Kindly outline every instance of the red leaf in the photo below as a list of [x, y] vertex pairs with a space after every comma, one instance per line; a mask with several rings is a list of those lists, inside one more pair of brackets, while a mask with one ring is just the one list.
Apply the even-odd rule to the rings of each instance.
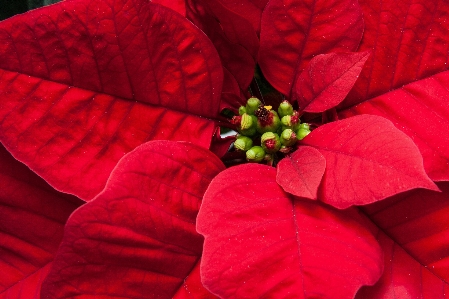
[[359, 115], [347, 119], [327, 124], [320, 127], [313, 131], [303, 140], [303, 144], [315, 147], [326, 158], [326, 169], [319, 193], [319, 199], [338, 208], [346, 208], [352, 205], [363, 205], [415, 188], [425, 188], [433, 190], [439, 190], [427, 176], [423, 168], [422, 159], [418, 149], [411, 139], [394, 127], [392, 123], [386, 119], [371, 115]]
[[219, 54], [224, 67], [233, 75], [242, 90], [247, 89], [253, 77], [259, 43], [256, 33], [250, 23], [244, 18], [233, 12], [227, 8], [218, 0], [191, 0], [186, 2], [187, 8], [187, 15], [189, 19], [207, 34], [215, 46]]
[[218, 175], [212, 182], [205, 194], [197, 220], [197, 230], [205, 236], [204, 250], [201, 267], [202, 280], [205, 287], [222, 298], [352, 298], [359, 287], [365, 284], [375, 284], [381, 273], [382, 256], [379, 246], [371, 234], [358, 220], [360, 216], [354, 210], [340, 211], [325, 206], [316, 202], [293, 199], [281, 189], [275, 180], [276, 170], [271, 167], [255, 164], [248, 164], [230, 168]]
[[437, 181], [445, 180], [449, 180], [449, 136], [447, 133], [449, 130], [449, 103], [447, 99], [449, 96], [449, 92], [447, 88], [449, 85], [449, 72], [444, 72], [437, 75], [404, 86], [394, 91], [372, 99], [364, 103], [342, 112], [340, 116], [347, 117], [356, 114], [366, 113], [379, 115], [391, 120], [397, 128], [401, 130], [411, 138], [418, 147], [423, 157], [424, 167], [430, 178]]
[[0, 144], [0, 269], [0, 299], [24, 299], [39, 298], [39, 289], [44, 277], [46, 276], [57, 249], [62, 239], [64, 224], [71, 212], [81, 205], [81, 201], [75, 197], [54, 191], [47, 183], [32, 172], [22, 164], [17, 161]]
[[289, 96], [296, 77], [306, 66], [315, 55], [341, 51], [354, 51], [357, 47], [363, 34], [363, 22], [361, 10], [356, 0], [308, 0], [304, 1], [288, 0], [270, 0], [262, 14], [259, 57], [259, 64], [266, 78], [277, 90]]
[[353, 90], [343, 104], [347, 107], [359, 103], [417, 80], [428, 77], [448, 69], [449, 24], [447, 18], [449, 11], [449, 5], [447, 1], [406, 0], [402, 1], [390, 0], [377, 1], [360, 0], [365, 22], [365, 31], [358, 51], [371, 51], [371, 54]]
[[319, 151], [312, 147], [305, 146], [301, 146], [293, 154], [286, 157], [279, 162], [277, 166], [277, 172], [276, 181], [286, 192], [301, 197], [312, 199], [317, 199], [318, 188], [321, 182], [326, 166], [326, 161]]
[[369, 56], [369, 52], [363, 52], [359, 53], [334, 53], [318, 55], [312, 59], [307, 67], [296, 80], [294, 97], [298, 102], [300, 110], [313, 113], [322, 112], [336, 106], [343, 101], [353, 86], [359, 75], [365, 62]]
[[186, 140], [208, 148], [214, 129], [212, 118], [218, 117], [222, 77], [222, 66], [213, 46], [200, 30], [176, 13], [159, 5], [147, 1], [105, 0], [100, 1], [74, 0], [53, 5], [18, 16], [0, 23], [0, 93], [2, 100], [0, 107], [0, 140], [16, 158], [25, 163], [57, 189], [78, 195], [84, 199], [90, 199], [102, 190], [110, 172], [122, 156], [144, 142], [154, 139]]
[[194, 268], [201, 255], [203, 239], [195, 230], [195, 220], [203, 194], [212, 178], [224, 168], [220, 160], [207, 150], [189, 143], [181, 143], [165, 141], [152, 141], [140, 146], [120, 160], [113, 172], [104, 190], [93, 200], [72, 214], [66, 226], [64, 238], [54, 262], [53, 267], [42, 287], [42, 297], [51, 299], [71, 297], [82, 298], [104, 297], [137, 298], [171, 298], [183, 284], [184, 280]]
[[364, 207], [363, 210], [381, 230], [386, 233], [389, 237], [382, 233], [377, 237], [384, 250], [385, 269], [384, 274], [379, 282], [375, 286], [362, 288], [357, 297], [361, 299], [404, 298], [446, 298], [449, 290], [448, 251], [449, 218], [447, 217], [449, 210], [448, 196], [449, 192], [449, 184], [438, 184], [443, 193], [438, 193], [425, 190], [415, 190], [404, 193], [383, 201]]

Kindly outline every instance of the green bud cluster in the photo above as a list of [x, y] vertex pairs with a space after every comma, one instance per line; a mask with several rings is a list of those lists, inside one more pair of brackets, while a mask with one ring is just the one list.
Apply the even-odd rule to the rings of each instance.
[[252, 97], [247, 100], [246, 105], [239, 108], [239, 116], [235, 116], [231, 122], [236, 125], [236, 128], [239, 133], [233, 146], [238, 150], [246, 152], [246, 159], [250, 162], [261, 162], [265, 160], [269, 162], [273, 162], [273, 157], [277, 152], [288, 153], [292, 151], [298, 140], [301, 140], [310, 133], [310, 128], [308, 124], [300, 122], [299, 114], [288, 101], [283, 101], [278, 107], [277, 112], [271, 109], [271, 106], [264, 106], [258, 98]]

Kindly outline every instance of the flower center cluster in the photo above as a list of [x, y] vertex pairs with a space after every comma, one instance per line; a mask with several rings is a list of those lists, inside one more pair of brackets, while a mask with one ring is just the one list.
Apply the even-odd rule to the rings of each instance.
[[236, 150], [246, 152], [246, 159], [250, 162], [261, 162], [265, 161], [269, 164], [272, 164], [277, 154], [287, 154], [294, 150], [298, 140], [301, 140], [310, 133], [310, 126], [306, 123], [301, 123], [299, 112], [293, 109], [292, 105], [287, 101], [283, 101], [275, 112], [271, 106], [264, 106], [258, 98], [252, 97], [247, 100], [246, 106], [239, 107], [239, 116], [234, 116], [230, 123], [236, 124], [236, 130], [239, 132], [234, 143]]

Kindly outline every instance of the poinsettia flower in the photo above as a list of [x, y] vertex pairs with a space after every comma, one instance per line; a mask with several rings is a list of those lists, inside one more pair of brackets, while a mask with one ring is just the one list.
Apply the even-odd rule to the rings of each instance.
[[[42, 297], [57, 298], [74, 296], [135, 298], [151, 296], [155, 298], [212, 297], [199, 283], [198, 261], [201, 254], [202, 237], [195, 233], [195, 219], [200, 200], [208, 184], [223, 167], [207, 149], [220, 109], [228, 98], [220, 94], [222, 66], [210, 42], [196, 29], [179, 16], [170, 13], [161, 7], [141, 2], [109, 1], [94, 3], [74, 0], [4, 22], [2, 29], [2, 95], [6, 99], [2, 104], [2, 141], [13, 154], [39, 173], [57, 189], [77, 194], [85, 199], [96, 198], [74, 213], [68, 222], [65, 237], [42, 289]], [[334, 294], [352, 296], [362, 284], [373, 284], [380, 273], [379, 251], [371, 235], [378, 231], [352, 212], [338, 211], [311, 201], [305, 202], [284, 193], [274, 181], [273, 169], [269, 169], [270, 180], [266, 195], [282, 199], [284, 209], [293, 206], [295, 211], [289, 215], [290, 225], [297, 226], [296, 216], [305, 229], [317, 223], [340, 227], [347, 235], [359, 237], [353, 245], [362, 247], [375, 256], [371, 267], [361, 267], [359, 258], [351, 269], [361, 269], [366, 279], [349, 276]], [[438, 264], [436, 259], [444, 257], [444, 244], [435, 255], [426, 255], [427, 245], [420, 241], [429, 234], [427, 230], [413, 239], [411, 246], [393, 234], [395, 242], [413, 254], [400, 253], [402, 259], [396, 260], [402, 272], [385, 271], [393, 280], [382, 279], [383, 287], [365, 293], [383, 296], [392, 287], [399, 285], [409, 291], [416, 287], [416, 282], [404, 284], [402, 277], [404, 263], [412, 260], [439, 268], [437, 274], [444, 279], [444, 263]], [[299, 82], [302, 70], [314, 55], [324, 53], [319, 42], [309, 49], [321, 51], [296, 58], [286, 82]], [[297, 271], [298, 277], [311, 275], [305, 285], [293, 280], [304, 296], [314, 296], [314, 277], [322, 277], [311, 263]], [[241, 287], [244, 269], [236, 269], [227, 286], [218, 286], [223, 296], [237, 289], [245, 294], [255, 286]], [[355, 50], [358, 46], [357, 35], [350, 34], [342, 42], [332, 30], [327, 33], [336, 49]], [[445, 282], [425, 271], [418, 292], [428, 291], [428, 283], [445, 287]], [[202, 147], [177, 143], [151, 142], [122, 157], [139, 144], [150, 139], [188, 140]], [[250, 234], [248, 238], [237, 239], [244, 247], [224, 248], [226, 253], [239, 255], [255, 237]], [[203, 216], [198, 228], [207, 235], [205, 227], [221, 219], [218, 214]], [[444, 219], [428, 210], [416, 210], [440, 222], [435, 231], [445, 234]], [[284, 13], [281, 1], [271, 1], [265, 12], [273, 19], [272, 10]], [[348, 127], [352, 130], [357, 129], [354, 118], [330, 125], [334, 128]], [[305, 254], [301, 249], [291, 257], [310, 262], [316, 256]], [[341, 276], [335, 269], [344, 263], [338, 261], [334, 264], [329, 264], [326, 273]], [[325, 141], [311, 135], [303, 143], [314, 146]], [[203, 279], [213, 291], [216, 278], [205, 273]], [[347, 21], [345, 34], [358, 27], [359, 13], [355, 23]], [[323, 125], [312, 134], [325, 137], [330, 132]], [[267, 258], [260, 265], [251, 260], [247, 265], [256, 271], [265, 265]], [[216, 181], [223, 180], [220, 188], [224, 186], [230, 170], [216, 177]], [[319, 215], [316, 223], [305, 218], [313, 210]], [[360, 12], [354, 3], [341, 1], [353, 12]], [[301, 6], [292, 0], [287, 7], [288, 13]], [[280, 280], [275, 289], [285, 292], [290, 290]], [[35, 288], [21, 293], [28, 298], [39, 291]], [[205, 248], [209, 264], [212, 259], [209, 241]], [[313, 37], [316, 32], [310, 26], [304, 36]], [[243, 192], [236, 194], [244, 199], [256, 200]], [[382, 235], [379, 239], [386, 249], [390, 244]], [[311, 248], [321, 240], [309, 240], [305, 243]], [[251, 221], [251, 213], [245, 213], [241, 221]], [[295, 236], [295, 231], [287, 230], [281, 236]], [[346, 247], [340, 247], [333, 252], [337, 257]], [[263, 210], [259, 221], [270, 219]], [[427, 18], [433, 27], [436, 23], [433, 15]], [[276, 87], [289, 96], [292, 90]], [[338, 4], [331, 13], [344, 11]], [[435, 197], [434, 193], [425, 193], [419, 197]], [[221, 270], [219, 266], [207, 268], [213, 272]], [[387, 230], [381, 221], [376, 221], [378, 227]], [[275, 234], [271, 233], [265, 245], [272, 241]], [[431, 72], [427, 69], [419, 76], [428, 76]], [[411, 220], [411, 227], [416, 229], [418, 222]], [[234, 202], [228, 201], [221, 211], [229, 207]], [[132, 105], [127, 104], [129, 99], [139, 101]], [[362, 53], [371, 47], [361, 45]], [[254, 166], [243, 166], [243, 173]], [[208, 206], [220, 204], [212, 199]], [[262, 42], [264, 32], [262, 24], [260, 34]], [[205, 198], [213, 197], [214, 188]], [[107, 189], [96, 195], [105, 184]], [[221, 251], [214, 254], [227, 258]], [[215, 165], [209, 174], [209, 163]], [[278, 278], [287, 272], [276, 272]], [[291, 40], [287, 34], [283, 36], [287, 42]], [[69, 112], [80, 117], [70, 118]], [[410, 156], [416, 161], [416, 151]], [[116, 167], [108, 180], [109, 171]], [[268, 249], [261, 254], [271, 255]], [[243, 223], [229, 223], [237, 227]], [[154, 44], [168, 47], [150, 47]], [[333, 256], [323, 255], [331, 261]]]
[[[371, 52], [347, 53], [332, 53], [333, 51], [352, 50], [356, 49], [362, 36], [363, 29], [362, 12], [356, 1], [341, 1], [318, 3], [318, 10], [311, 13], [310, 8], [304, 4], [286, 3], [282, 1], [271, 1], [264, 10], [261, 21], [260, 47], [258, 61], [267, 79], [291, 101], [297, 103], [301, 113], [306, 112], [313, 113], [324, 112], [338, 105], [344, 100], [356, 81]], [[306, 172], [298, 178], [298, 170], [305, 165], [298, 162], [310, 159], [320, 159], [315, 150], [303, 150], [301, 156], [294, 162], [290, 160], [290, 168], [285, 168], [286, 162], [280, 163], [278, 181], [281, 185], [287, 184], [286, 188], [296, 195], [315, 199], [319, 196], [322, 200], [339, 208], [344, 208], [354, 204], [366, 204], [417, 187], [437, 189], [430, 181], [422, 168], [421, 157], [410, 140], [389, 124], [380, 119], [372, 118], [365, 120], [359, 118], [350, 124], [342, 125], [334, 123], [320, 129], [326, 136], [307, 138], [305, 143], [319, 149], [325, 155], [320, 158], [329, 161], [328, 171], [317, 169], [313, 170], [317, 174], [312, 182]], [[200, 2], [190, 3], [189, 7], [195, 6], [196, 13], [190, 12], [191, 18], [205, 27], [214, 21], [216, 3], [204, 3]], [[329, 140], [332, 129], [340, 132], [342, 146], [338, 147], [334, 140], [331, 147], [317, 143], [317, 139]], [[237, 17], [231, 17], [235, 24], [239, 24], [239, 28], [250, 28], [236, 32], [236, 36], [252, 29], [249, 25], [245, 27]], [[218, 51], [237, 52], [229, 43], [224, 51], [221, 43], [214, 42]], [[347, 169], [341, 165], [352, 165], [357, 164], [351, 176], [341, 172]], [[333, 32], [332, 38], [319, 40], [316, 36], [323, 32]], [[222, 10], [234, 12], [227, 1], [221, 1]], [[392, 183], [381, 185], [375, 183], [381, 176]], [[305, 24], [306, 16], [310, 16], [312, 25]], [[379, 127], [383, 127], [382, 137], [377, 137]], [[334, 17], [334, 22], [324, 22], [330, 16]], [[304, 29], [296, 31], [289, 29], [295, 26]], [[241, 44], [250, 47], [243, 38]], [[222, 55], [221, 59], [225, 61], [229, 55]], [[352, 146], [346, 143], [346, 139], [351, 140]], [[357, 182], [347, 182], [354, 177]], [[340, 165], [335, 165], [333, 160], [339, 161]], [[360, 193], [357, 186], [366, 191]], [[225, 26], [222, 32], [229, 33]], [[364, 149], [356, 151], [354, 146]], [[196, 14], [203, 19], [195, 19]], [[301, 188], [305, 188], [306, 192], [300, 192]], [[375, 149], [365, 150], [366, 146]], [[380, 159], [373, 159], [376, 154]], [[305, 38], [304, 33], [310, 31]], [[316, 55], [324, 52], [329, 54]], [[204, 9], [199, 11], [198, 6]], [[318, 188], [323, 179], [323, 184]]]

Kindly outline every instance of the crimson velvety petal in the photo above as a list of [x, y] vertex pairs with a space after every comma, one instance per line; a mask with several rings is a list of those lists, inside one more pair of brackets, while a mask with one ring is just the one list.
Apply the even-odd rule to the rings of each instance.
[[302, 143], [316, 148], [326, 159], [326, 169], [319, 192], [319, 199], [337, 208], [346, 208], [352, 205], [362, 205], [374, 202], [407, 190], [418, 188], [425, 188], [433, 190], [438, 190], [435, 184], [429, 179], [424, 170], [421, 153], [410, 138], [399, 130], [387, 119], [372, 115], [359, 115], [346, 119], [326, 124], [314, 130], [303, 139]]
[[262, 14], [259, 57], [259, 64], [267, 80], [279, 91], [289, 96], [296, 77], [306, 66], [315, 55], [333, 52], [352, 51], [357, 50], [363, 31], [363, 23], [362, 12], [357, 0], [307, 0], [303, 1], [291, 0], [270, 0]]
[[39, 299], [39, 291], [41, 283], [49, 271], [52, 262], [63, 236], [64, 224], [71, 213], [84, 202], [70, 195], [60, 193], [54, 190], [42, 179], [32, 172], [25, 166], [16, 160], [0, 144], [0, 278], [0, 299]]
[[359, 213], [352, 209], [340, 211], [315, 201], [301, 200], [285, 193], [276, 182], [276, 170], [272, 167], [256, 164], [247, 164], [229, 168], [214, 178], [204, 196], [197, 220], [197, 229], [205, 238], [201, 269], [203, 285], [213, 293], [223, 298], [352, 298], [361, 286], [374, 284], [382, 273], [382, 253], [374, 237], [369, 230], [365, 229]]
[[449, 133], [449, 100], [449, 92], [448, 88], [449, 84], [449, 70], [430, 77], [401, 87], [393, 91], [374, 98], [361, 104], [341, 112], [340, 116], [347, 117], [352, 115], [365, 113], [378, 115], [391, 120], [397, 128], [401, 130], [411, 138], [418, 147], [423, 157], [424, 167], [430, 178], [436, 181], [449, 180]]
[[349, 96], [343, 103], [345, 107], [360, 103], [371, 98], [401, 87], [406, 84], [431, 76], [449, 69], [449, 24], [447, 20], [449, 13], [449, 3], [445, 1], [407, 0], [402, 1], [390, 0], [377, 1], [365, 0], [359, 0], [362, 9], [365, 23], [365, 29], [359, 51], [372, 51], [359, 78]]
[[52, 268], [43, 285], [41, 294], [43, 298], [53, 299], [66, 298], [171, 298], [176, 293], [197, 263], [201, 256], [203, 239], [195, 230], [195, 221], [202, 196], [213, 177], [225, 168], [222, 162], [206, 149], [189, 143], [166, 141], [151, 141], [140, 146], [121, 159], [112, 173], [104, 189], [96, 198], [73, 213], [66, 226], [63, 240], [59, 249]]
[[289, 155], [280, 161], [277, 166], [277, 173], [276, 180], [279, 185], [287, 192], [294, 195], [310, 199], [317, 199], [318, 188], [321, 182], [326, 166], [326, 161], [319, 151], [312, 147], [306, 146], [300, 146], [293, 154]]
[[300, 74], [295, 83], [295, 90], [293, 96], [297, 101], [301, 111], [316, 113], [325, 111], [336, 106], [342, 102], [352, 88], [369, 56], [369, 52], [362, 52], [358, 53], [334, 53], [318, 55], [313, 58], [305, 70]]
[[104, 0], [95, 1], [73, 0], [35, 10], [0, 23], [0, 140], [13, 155], [43, 177], [58, 190], [75, 194], [88, 201], [102, 190], [111, 170], [122, 156], [144, 142], [155, 139], [183, 140], [190, 141], [207, 148], [214, 130], [213, 119], [218, 116], [223, 75], [219, 58], [212, 44], [202, 32], [181, 16], [171, 10], [148, 1]]

